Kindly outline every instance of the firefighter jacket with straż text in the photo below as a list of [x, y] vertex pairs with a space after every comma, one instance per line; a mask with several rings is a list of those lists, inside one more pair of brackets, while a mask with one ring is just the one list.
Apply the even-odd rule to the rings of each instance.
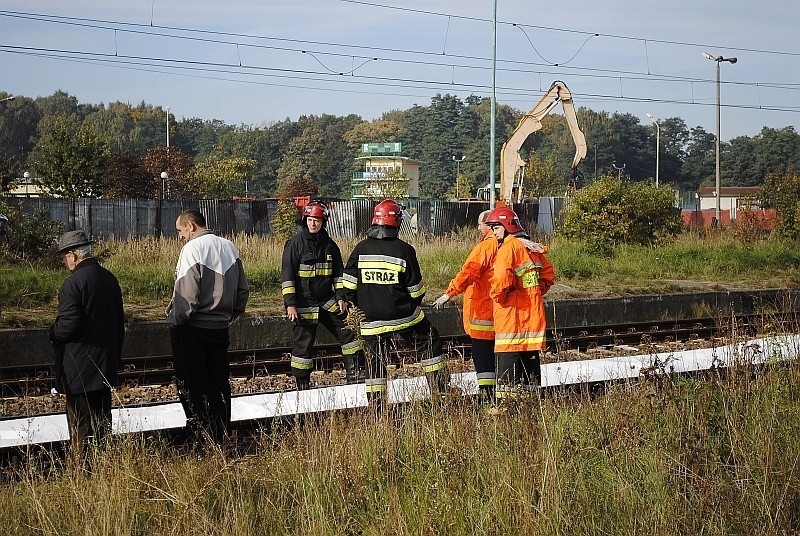
[[373, 337], [398, 332], [416, 325], [424, 319], [424, 314], [420, 306], [425, 290], [415, 248], [397, 237], [397, 230], [382, 226], [371, 226], [367, 233], [367, 237], [356, 246], [346, 264], [343, 279], [343, 284], [347, 293], [347, 299], [356, 305], [365, 314], [365, 320], [361, 322], [361, 334], [366, 337]]
[[490, 296], [491, 280], [495, 257], [498, 247], [498, 243], [491, 231], [487, 231], [469, 254], [460, 271], [449, 283], [446, 292], [451, 298], [463, 293], [463, 326], [466, 333], [473, 339], [493, 340], [495, 336], [493, 318], [493, 302]]
[[512, 235], [505, 238], [496, 255], [491, 285], [490, 295], [494, 303], [493, 312], [495, 332], [495, 353], [534, 351], [545, 349], [545, 337], [546, 323], [543, 297], [554, 283], [554, 269], [544, 254], [538, 251], [529, 251], [522, 242]]
[[209, 230], [203, 230], [186, 242], [180, 253], [176, 269], [176, 277], [172, 300], [167, 309], [168, 322], [172, 328], [185, 325], [206, 329], [226, 329], [230, 323], [244, 313], [249, 296], [249, 287], [236, 246], [228, 240], [218, 236]]
[[326, 230], [322, 229], [317, 233], [310, 233], [304, 225], [286, 244], [283, 253], [281, 271], [281, 288], [285, 307], [293, 306], [297, 307], [300, 320], [306, 323], [317, 323], [320, 306], [331, 313], [338, 313], [338, 299], [344, 299], [344, 290], [342, 285], [343, 262], [339, 247], [329, 236]]

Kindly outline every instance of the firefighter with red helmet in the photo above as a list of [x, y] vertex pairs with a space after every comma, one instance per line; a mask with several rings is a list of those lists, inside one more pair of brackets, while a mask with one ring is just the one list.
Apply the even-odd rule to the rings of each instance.
[[291, 369], [299, 390], [309, 389], [313, 363], [311, 353], [316, 336], [317, 326], [321, 324], [336, 337], [341, 345], [346, 374], [347, 382], [352, 383], [358, 379], [359, 362], [362, 352], [355, 333], [345, 325], [345, 320], [348, 306], [342, 284], [343, 262], [339, 247], [330, 237], [325, 229], [329, 214], [328, 206], [318, 201], [311, 201], [304, 208], [302, 215], [298, 220], [299, 230], [285, 245], [282, 260], [281, 288], [287, 317], [293, 324], [293, 342], [291, 358]]
[[554, 269], [545, 255], [547, 248], [532, 241], [520, 224], [517, 214], [508, 207], [498, 207], [491, 212], [486, 221], [500, 244], [495, 260], [490, 292], [494, 305], [493, 310], [497, 382], [496, 392], [497, 398], [501, 399], [521, 390], [535, 390], [541, 383], [540, 353], [545, 347], [546, 322], [543, 297], [554, 283]]
[[493, 302], [489, 294], [496, 253], [499, 245], [490, 228], [486, 224], [486, 220], [491, 210], [482, 211], [478, 218], [478, 229], [482, 236], [465, 261], [461, 269], [449, 283], [444, 294], [433, 303], [434, 308], [440, 308], [453, 297], [463, 293], [463, 326], [471, 341], [471, 352], [477, 378], [480, 398], [485, 403], [493, 402], [495, 398], [496, 375], [495, 371]]
[[374, 208], [372, 223], [366, 238], [356, 245], [345, 266], [343, 284], [347, 292], [347, 298], [363, 312], [364, 318], [360, 323], [360, 333], [367, 350], [367, 377], [365, 382], [368, 401], [380, 407], [387, 389], [387, 357], [396, 334], [417, 351], [432, 393], [443, 393], [449, 382], [440, 338], [437, 329], [429, 322], [420, 306], [426, 292], [415, 248], [398, 237], [405, 209], [394, 200], [384, 200]]

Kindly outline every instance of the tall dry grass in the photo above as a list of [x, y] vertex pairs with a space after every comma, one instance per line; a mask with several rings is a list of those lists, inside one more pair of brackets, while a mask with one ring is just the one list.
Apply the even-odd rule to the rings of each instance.
[[[602, 257], [591, 253], [583, 243], [556, 237], [552, 239], [548, 256], [555, 268], [557, 282], [562, 285], [552, 292], [560, 297], [570, 297], [688, 291], [728, 286], [756, 288], [775, 287], [796, 287], [800, 282], [800, 252], [795, 243], [777, 238], [760, 242], [744, 243], [731, 234], [723, 233], [707, 236], [686, 233], [670, 243], [655, 247], [621, 245], [615, 248], [611, 257]], [[141, 238], [132, 240], [109, 240], [98, 247], [102, 261], [120, 280], [128, 317], [134, 320], [160, 319], [171, 294], [175, 265], [181, 245], [176, 238]], [[67, 275], [66, 271], [32, 266], [0, 265], [0, 322], [7, 324], [46, 323], [52, 321], [59, 286]], [[280, 267], [283, 243], [276, 238], [239, 235], [231, 238], [239, 248], [252, 290], [249, 311], [255, 314], [283, 314], [280, 293]], [[416, 237], [407, 239], [416, 247], [428, 291], [427, 300], [432, 302], [446, 287], [448, 282], [458, 271], [477, 240], [474, 228], [439, 237]], [[338, 241], [345, 262], [358, 240], [348, 239]]]
[[377, 420], [362, 412], [327, 415], [263, 431], [249, 455], [228, 458], [213, 452], [203, 457], [181, 455], [161, 443], [129, 437], [119, 438], [95, 456], [93, 476], [67, 470], [45, 479], [36, 469], [22, 470], [16, 483], [0, 486], [0, 524], [6, 534], [427, 534], [794, 534], [800, 524], [800, 366], [796, 362], [763, 369], [742, 367], [704, 379], [674, 377], [655, 383], [644, 381], [615, 386], [606, 395], [562, 394], [524, 403], [500, 415], [491, 415], [468, 402], [447, 405], [415, 404]]

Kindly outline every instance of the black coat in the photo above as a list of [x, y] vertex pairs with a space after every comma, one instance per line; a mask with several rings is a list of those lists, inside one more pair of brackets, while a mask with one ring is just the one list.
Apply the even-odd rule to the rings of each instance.
[[314, 235], [308, 231], [307, 227], [303, 226], [285, 245], [282, 260], [282, 292], [285, 306], [314, 307], [322, 306], [331, 299], [344, 299], [344, 291], [340, 284], [343, 271], [343, 261], [339, 247], [330, 237], [324, 228]]
[[49, 330], [49, 337], [54, 346], [54, 368], [57, 391], [68, 394], [79, 394], [116, 386], [124, 334], [124, 318], [121, 289], [115, 276], [91, 257], [78, 264], [74, 271], [61, 286], [58, 299], [59, 303], [56, 320]]

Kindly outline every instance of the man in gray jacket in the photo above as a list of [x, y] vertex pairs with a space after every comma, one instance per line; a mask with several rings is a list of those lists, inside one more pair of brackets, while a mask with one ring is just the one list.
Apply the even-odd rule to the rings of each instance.
[[229, 433], [231, 418], [228, 350], [229, 344], [229, 324], [244, 313], [249, 294], [249, 289], [238, 251], [234, 244], [206, 229], [205, 217], [197, 210], [191, 208], [181, 213], [175, 223], [180, 240], [184, 242], [176, 268], [176, 278], [172, 300], [167, 309], [170, 330], [174, 369], [180, 400], [187, 418], [187, 428], [199, 438], [204, 437], [220, 445]]
[[111, 432], [112, 387], [116, 387], [124, 335], [124, 315], [121, 289], [116, 277], [92, 258], [91, 241], [84, 230], [65, 232], [58, 241], [58, 253], [64, 265], [71, 273], [59, 290], [57, 316], [49, 331], [49, 337], [54, 349], [55, 390], [66, 395], [66, 412], [72, 450], [77, 462], [80, 458], [86, 440], [99, 441]]

